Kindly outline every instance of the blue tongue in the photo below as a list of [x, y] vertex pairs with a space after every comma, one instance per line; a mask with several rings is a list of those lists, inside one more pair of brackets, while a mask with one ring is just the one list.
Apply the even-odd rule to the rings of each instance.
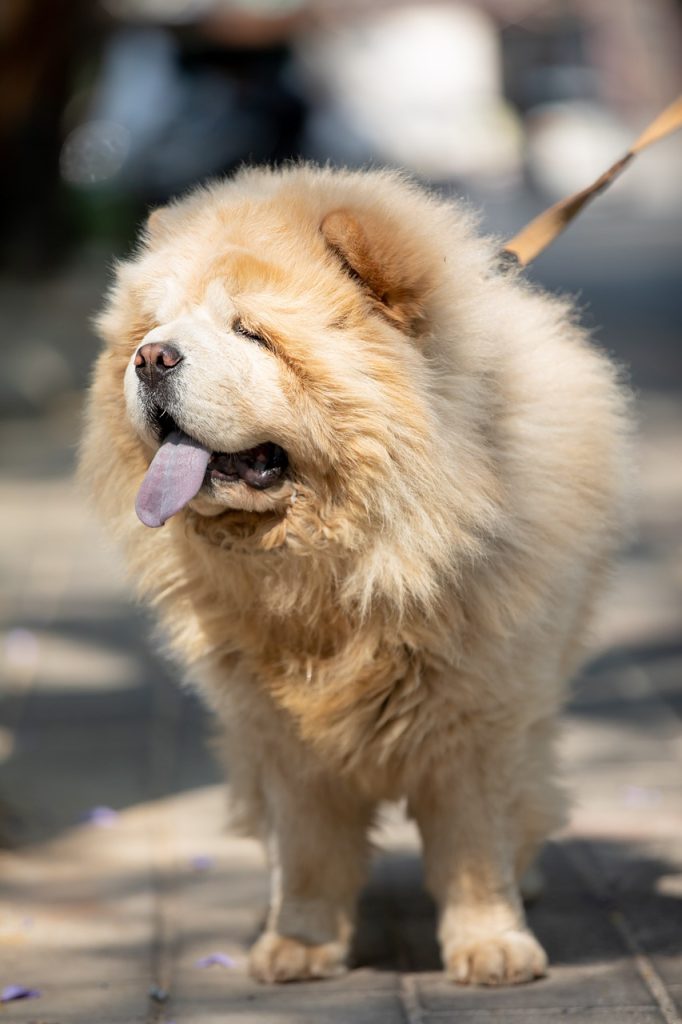
[[135, 506], [138, 517], [147, 527], [158, 528], [190, 502], [201, 488], [211, 454], [208, 449], [181, 431], [173, 431], [164, 441], [150, 464], [137, 496]]

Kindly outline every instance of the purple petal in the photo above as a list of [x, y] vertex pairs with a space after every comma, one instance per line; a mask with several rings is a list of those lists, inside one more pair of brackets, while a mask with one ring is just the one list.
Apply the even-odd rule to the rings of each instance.
[[636, 785], [627, 785], [624, 791], [624, 802], [629, 805], [636, 807], [654, 806], [661, 802], [661, 791], [657, 788], [648, 787]]
[[233, 968], [237, 965], [233, 958], [226, 954], [221, 952], [215, 952], [199, 959], [195, 963], [195, 967], [206, 968], [216, 965], [228, 968]]
[[204, 854], [200, 854], [191, 858], [190, 863], [194, 870], [201, 872], [206, 871], [213, 867], [215, 862], [213, 857]]
[[19, 985], [11, 984], [4, 987], [0, 995], [0, 1002], [5, 1003], [22, 999], [41, 998], [41, 992], [36, 989], [32, 989]]
[[31, 668], [37, 663], [39, 656], [39, 640], [35, 634], [25, 628], [16, 628], [9, 631], [4, 638], [5, 658], [12, 666], [23, 668]]
[[83, 822], [102, 827], [110, 827], [117, 821], [119, 816], [117, 811], [107, 806], [96, 806], [87, 811], [82, 819]]

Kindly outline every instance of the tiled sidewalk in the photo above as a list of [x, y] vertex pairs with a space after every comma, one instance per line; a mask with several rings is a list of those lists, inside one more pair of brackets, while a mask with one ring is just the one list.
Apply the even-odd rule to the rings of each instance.
[[[531, 921], [553, 962], [549, 979], [517, 989], [479, 990], [456, 988], [439, 975], [432, 906], [422, 891], [414, 833], [395, 810], [388, 814], [380, 839], [383, 848], [362, 903], [355, 970], [337, 981], [269, 988], [252, 984], [245, 972], [245, 951], [259, 928], [266, 900], [266, 878], [258, 846], [223, 833], [223, 787], [205, 748], [207, 721], [195, 700], [175, 687], [172, 670], [153, 654], [152, 625], [130, 602], [111, 553], [69, 481], [67, 447], [74, 421], [6, 423], [0, 430], [0, 444], [6, 463], [0, 486], [0, 575], [2, 579], [3, 676], [0, 701], [0, 796], [6, 805], [4, 830], [16, 845], [0, 852], [0, 987], [16, 983], [41, 990], [42, 996], [0, 1007], [0, 1024], [137, 1024], [172, 1021], [176, 1024], [310, 1024], [548, 1022], [569, 1018], [596, 1024], [681, 1024], [682, 1012], [682, 755], [676, 707], [682, 695], [682, 649], [679, 632], [682, 604], [681, 508], [682, 422], [674, 404], [644, 404], [642, 531], [614, 585], [598, 628], [601, 652], [584, 678], [565, 721], [564, 755], [575, 802], [570, 828], [545, 851], [546, 893], [530, 911]], [[226, 953], [234, 966], [198, 967], [199, 959], [214, 952]], [[84, 818], [96, 807], [113, 807], [119, 814]]]

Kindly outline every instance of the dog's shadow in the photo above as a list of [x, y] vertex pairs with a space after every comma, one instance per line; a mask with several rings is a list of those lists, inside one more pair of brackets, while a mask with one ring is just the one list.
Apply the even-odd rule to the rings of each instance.
[[[525, 907], [529, 924], [547, 952], [554, 966], [612, 962], [632, 952], [616, 920], [624, 920], [647, 954], [665, 956], [682, 954], [681, 899], [658, 881], [675, 874], [676, 867], [660, 859], [648, 856], [635, 844], [571, 839], [546, 844], [539, 863], [543, 880], [543, 892]], [[353, 967], [416, 972], [434, 972], [443, 969], [437, 941], [437, 916], [434, 904], [424, 889], [421, 861], [416, 853], [382, 855], [360, 900], [357, 930], [351, 957]]]

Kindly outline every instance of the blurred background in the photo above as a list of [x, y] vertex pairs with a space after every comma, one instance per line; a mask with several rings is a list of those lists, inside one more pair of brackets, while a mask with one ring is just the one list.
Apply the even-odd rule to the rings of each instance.
[[[98, 344], [89, 325], [109, 281], [113, 259], [128, 252], [144, 212], [202, 180], [230, 172], [244, 162], [279, 162], [302, 157], [341, 165], [394, 165], [479, 209], [483, 228], [505, 239], [555, 200], [593, 181], [682, 89], [682, 4], [676, 0], [404, 0], [1, 0], [0, 11], [0, 773], [6, 840], [35, 851], [100, 805], [120, 809], [215, 781], [217, 772], [202, 752], [203, 719], [192, 699], [167, 683], [173, 674], [154, 652], [149, 621], [132, 606], [116, 559], [71, 481], [82, 397]], [[583, 727], [622, 728], [622, 692], [610, 689], [615, 674], [635, 693], [655, 693], [659, 706], [680, 714], [682, 692], [682, 210], [681, 137], [674, 137], [643, 153], [605, 195], [599, 198], [527, 273], [553, 290], [575, 293], [595, 339], [626, 367], [637, 396], [639, 489], [637, 535], [614, 582], [595, 631], [595, 658], [580, 690], [607, 696], [573, 704], [568, 716]], [[609, 807], [646, 818], [674, 814], [673, 790], [637, 765], [610, 784]], [[628, 732], [612, 734], [614, 751], [626, 734], [657, 744], [668, 728], [634, 701]], [[593, 786], [600, 751], [578, 743], [575, 766]], [[182, 771], [167, 752], [186, 742]]]
[[[0, 394], [2, 417], [45, 416], [78, 401], [94, 352], [87, 321], [108, 279], [112, 257], [126, 253], [144, 212], [205, 178], [228, 173], [244, 162], [282, 162], [299, 156], [346, 165], [385, 164], [402, 167], [435, 187], [467, 198], [480, 209], [485, 229], [508, 236], [542, 208], [590, 181], [624, 150], [649, 119], [679, 93], [682, 63], [682, 5], [674, 0], [476, 0], [472, 2], [397, 2], [393, 0], [98, 0], [3, 0], [0, 10], [0, 285], [3, 359]], [[673, 139], [648, 152], [530, 272], [552, 287], [578, 292], [601, 342], [632, 367], [635, 385], [670, 392], [682, 377], [682, 349], [673, 343], [679, 286], [680, 139]]]

